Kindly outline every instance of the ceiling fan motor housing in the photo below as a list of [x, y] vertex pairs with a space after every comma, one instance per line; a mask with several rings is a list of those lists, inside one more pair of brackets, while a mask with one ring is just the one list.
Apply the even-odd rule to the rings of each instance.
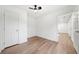
[[40, 6], [35, 5], [33, 6], [35, 7], [30, 9], [37, 10], [41, 10], [43, 8]]

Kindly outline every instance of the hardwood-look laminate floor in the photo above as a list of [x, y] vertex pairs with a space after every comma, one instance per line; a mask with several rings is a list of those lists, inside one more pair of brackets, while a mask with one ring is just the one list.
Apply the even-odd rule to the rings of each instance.
[[[64, 39], [62, 38], [59, 39], [59, 42], [57, 42], [49, 40], [36, 36], [34, 37], [32, 37], [28, 39], [28, 41], [22, 44], [21, 44], [7, 48], [6, 48], [0, 53], [3, 54], [61, 54], [59, 53], [64, 54], [64, 53], [71, 54], [76, 54], [76, 52], [72, 44], [72, 41], [68, 38], [70, 37], [66, 38], [66, 40], [63, 44], [62, 42], [65, 38]], [[66, 36], [68, 35], [63, 35]], [[63, 34], [59, 34], [61, 35]], [[60, 36], [60, 37], [61, 37], [62, 36]], [[62, 41], [62, 39], [63, 39], [63, 40]], [[68, 42], [68, 40], [69, 40], [69, 41]], [[65, 43], [65, 44], [64, 45], [64, 43]], [[67, 45], [66, 46], [66, 44], [67, 44]]]

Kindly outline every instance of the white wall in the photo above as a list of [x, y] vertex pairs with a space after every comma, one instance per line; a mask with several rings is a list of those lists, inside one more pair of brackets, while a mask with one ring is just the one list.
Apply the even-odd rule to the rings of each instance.
[[4, 44], [4, 19], [2, 13], [3, 15], [3, 12], [1, 8], [0, 9], [0, 53], [1, 51], [4, 47], [3, 48]]
[[36, 19], [30, 15], [28, 13], [27, 16], [27, 20], [28, 18], [27, 23], [27, 36], [28, 38], [34, 36], [36, 36]]
[[24, 12], [21, 14], [20, 13], [19, 20], [19, 43], [23, 43], [27, 41], [27, 12], [26, 11]]
[[[79, 31], [79, 10], [77, 8], [77, 11], [73, 13], [72, 17], [73, 23], [73, 43], [75, 48], [78, 54], [79, 52], [79, 32], [76, 31]], [[79, 9], [79, 6], [78, 7]]]
[[74, 34], [74, 39], [75, 47], [77, 51], [78, 54], [79, 52], [79, 32], [75, 32], [78, 31], [79, 31], [79, 6], [78, 4], [77, 9], [78, 12], [75, 14], [78, 14], [74, 16], [78, 18], [75, 18], [74, 24], [75, 26], [74, 25], [75, 29]]
[[38, 22], [37, 31], [37, 36], [38, 36], [52, 40], [57, 41], [58, 30], [57, 27], [57, 20], [55, 16], [54, 18], [52, 14], [47, 14], [49, 15], [45, 15], [39, 18], [37, 24]]

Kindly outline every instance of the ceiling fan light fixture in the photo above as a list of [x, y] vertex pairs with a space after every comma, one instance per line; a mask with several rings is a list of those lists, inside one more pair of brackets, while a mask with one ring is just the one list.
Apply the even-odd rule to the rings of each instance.
[[35, 5], [33, 6], [35, 7], [29, 7], [29, 9], [36, 10], [41, 10], [43, 8], [41, 6]]
[[40, 10], [43, 8], [40, 6], [37, 8]]

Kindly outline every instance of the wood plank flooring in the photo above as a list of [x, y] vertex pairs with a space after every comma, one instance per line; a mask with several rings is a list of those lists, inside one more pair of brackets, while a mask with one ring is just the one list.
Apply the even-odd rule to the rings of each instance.
[[66, 33], [59, 33], [59, 40], [57, 45], [55, 49], [55, 53], [59, 54], [57, 53], [62, 54], [62, 53], [65, 54], [73, 54], [77, 53], [73, 45], [73, 43], [70, 36]]
[[70, 38], [67, 34], [60, 34], [59, 38], [59, 42], [57, 42], [45, 39], [46, 38], [42, 38], [37, 36], [29, 38], [28, 41], [22, 44], [21, 44], [14, 46], [13, 46], [9, 48], [4, 49], [1, 53], [2, 54], [61, 54], [59, 53], [64, 54], [76, 54], [75, 47], [74, 49], [73, 44]]

